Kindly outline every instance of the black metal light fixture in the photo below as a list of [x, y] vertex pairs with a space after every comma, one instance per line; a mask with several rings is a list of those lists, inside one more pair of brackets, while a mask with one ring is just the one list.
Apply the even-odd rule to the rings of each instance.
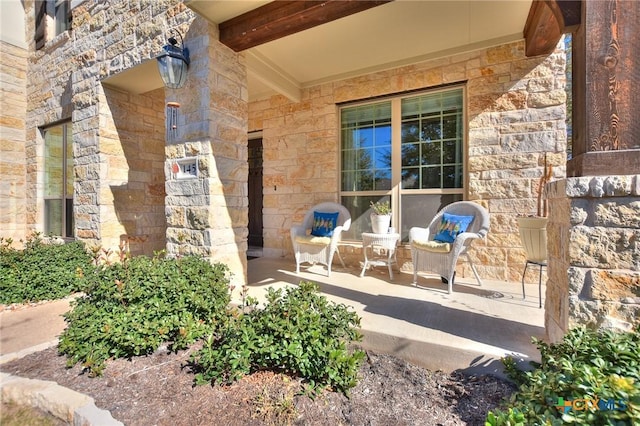
[[157, 57], [159, 71], [165, 86], [171, 88], [179, 88], [183, 86], [187, 77], [187, 71], [190, 61], [188, 49], [184, 45], [182, 37], [177, 31], [176, 34], [180, 37], [181, 41], [180, 46], [175, 37], [171, 36], [167, 40], [169, 44], [163, 46], [163, 51]]

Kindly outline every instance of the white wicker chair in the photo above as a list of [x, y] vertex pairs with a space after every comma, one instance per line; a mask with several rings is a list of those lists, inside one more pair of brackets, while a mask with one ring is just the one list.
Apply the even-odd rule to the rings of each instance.
[[[482, 206], [473, 202], [462, 201], [447, 205], [434, 217], [427, 228], [412, 227], [409, 234], [414, 274], [413, 284], [417, 286], [418, 271], [427, 271], [441, 275], [443, 282], [448, 282], [448, 292], [452, 293], [453, 283], [455, 276], [455, 271], [458, 258], [462, 255], [466, 256], [478, 283], [482, 284], [472, 260], [468, 255], [467, 250], [473, 240], [486, 237], [490, 225], [489, 214]], [[456, 237], [453, 243], [449, 244], [434, 242], [433, 239], [438, 230], [444, 212], [456, 215], [473, 216], [474, 218], [467, 230]]]
[[[300, 264], [305, 262], [312, 263], [319, 263], [327, 266], [327, 276], [330, 276], [333, 257], [336, 252], [343, 267], [346, 267], [338, 250], [338, 243], [341, 239], [342, 232], [350, 229], [351, 219], [349, 211], [342, 205], [332, 202], [323, 202], [312, 207], [305, 215], [302, 224], [298, 226], [293, 226], [290, 231], [293, 250], [296, 262], [296, 273], [298, 274], [300, 270]], [[312, 228], [314, 216], [314, 211], [329, 213], [339, 212], [336, 226], [331, 237], [316, 237], [309, 235]]]

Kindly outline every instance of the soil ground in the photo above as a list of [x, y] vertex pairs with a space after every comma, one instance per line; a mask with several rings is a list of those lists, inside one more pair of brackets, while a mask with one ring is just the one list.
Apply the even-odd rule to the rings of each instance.
[[186, 366], [190, 354], [189, 350], [176, 353], [158, 351], [150, 356], [109, 361], [102, 377], [92, 379], [83, 373], [81, 366], [65, 368], [66, 358], [58, 355], [56, 348], [51, 348], [0, 366], [1, 371], [23, 377], [54, 381], [61, 385], [93, 397], [98, 407], [110, 411], [113, 417], [127, 425], [169, 425], [173, 426], [192, 425], [362, 425], [483, 425], [486, 413], [514, 392], [514, 387], [501, 379], [489, 376], [468, 376], [457, 373], [433, 372], [391, 356], [368, 352], [361, 369], [358, 385], [351, 390], [348, 397], [338, 393], [328, 391], [313, 399], [304, 395], [301, 380], [269, 372], [255, 373], [230, 386], [193, 386], [193, 375]]

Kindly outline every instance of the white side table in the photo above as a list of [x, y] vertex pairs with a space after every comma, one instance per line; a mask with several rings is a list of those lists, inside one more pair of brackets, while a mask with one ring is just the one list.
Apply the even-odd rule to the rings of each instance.
[[[397, 263], [396, 256], [396, 248], [401, 236], [397, 233], [380, 234], [372, 233], [363, 233], [362, 236], [363, 243], [364, 265], [360, 277], [364, 276], [366, 269], [370, 266], [382, 266], [386, 265], [388, 268], [390, 279], [393, 280], [392, 264]], [[384, 249], [388, 252], [386, 258], [381, 257], [377, 258], [369, 259], [368, 251], [371, 249], [371, 256], [374, 257], [373, 247], [379, 247]]]

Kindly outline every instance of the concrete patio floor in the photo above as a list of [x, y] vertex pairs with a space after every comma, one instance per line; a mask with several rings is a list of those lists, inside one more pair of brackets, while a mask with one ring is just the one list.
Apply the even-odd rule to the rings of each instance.
[[[524, 363], [532, 360], [539, 361], [539, 353], [531, 341], [531, 337], [544, 338], [544, 309], [539, 308], [537, 284], [526, 284], [527, 299], [522, 301], [521, 284], [483, 280], [483, 287], [479, 286], [473, 277], [456, 278], [453, 294], [449, 294], [437, 275], [420, 275], [418, 288], [412, 285], [412, 274], [395, 272], [393, 282], [389, 278], [386, 267], [370, 268], [362, 278], [359, 269], [334, 266], [331, 277], [326, 277], [326, 269], [323, 265], [303, 266], [299, 275], [295, 275], [295, 262], [291, 259], [257, 258], [248, 261], [249, 295], [262, 300], [269, 286], [278, 288], [298, 284], [302, 279], [319, 284], [320, 291], [332, 301], [352, 307], [361, 318], [361, 325], [364, 336], [362, 346], [367, 349], [398, 356], [412, 363], [436, 370], [452, 371], [458, 370], [470, 373], [487, 373], [503, 375], [500, 357], [510, 355]], [[239, 288], [233, 292], [234, 300], [239, 301]]]

